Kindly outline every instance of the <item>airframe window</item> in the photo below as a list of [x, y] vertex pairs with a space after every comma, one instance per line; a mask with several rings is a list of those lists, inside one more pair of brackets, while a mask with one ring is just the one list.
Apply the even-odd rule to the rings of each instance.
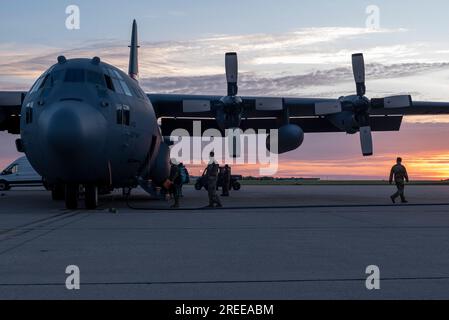
[[64, 74], [65, 70], [58, 70], [51, 73], [52, 81], [52, 85], [55, 85], [63, 81], [64, 77]]
[[35, 83], [30, 91], [30, 93], [36, 92], [40, 86], [43, 79], [42, 75], [41, 77], [39, 77], [37, 81]]
[[112, 81], [115, 89], [117, 93], [122, 94], [124, 94], [123, 90], [118, 80], [114, 78], [112, 78]]
[[121, 80], [120, 83], [122, 87], [125, 94], [129, 96], [132, 96], [132, 94], [128, 86], [125, 82], [126, 81]]
[[130, 124], [130, 110], [129, 106], [125, 105], [123, 105], [123, 124], [127, 126], [131, 125]]
[[86, 81], [85, 80], [85, 73], [83, 69], [67, 69], [67, 71], [65, 77], [65, 82], [77, 82], [77, 83]]
[[114, 86], [112, 80], [110, 76], [106, 74], [104, 74], [104, 76], [107, 88], [112, 91], [115, 91]]
[[104, 87], [105, 86], [105, 82], [104, 78], [102, 74], [94, 71], [88, 70], [86, 74], [87, 82], [102, 86]]
[[130, 124], [130, 107], [126, 105], [117, 105], [116, 110], [117, 124], [129, 126]]
[[114, 76], [121, 80], [123, 80], [123, 78], [118, 71], [114, 70], [112, 70], [112, 74], [114, 74]]
[[43, 79], [40, 84], [39, 88], [37, 89], [39, 90], [45, 87], [47, 88], [51, 86], [51, 83], [50, 76], [48, 73]]

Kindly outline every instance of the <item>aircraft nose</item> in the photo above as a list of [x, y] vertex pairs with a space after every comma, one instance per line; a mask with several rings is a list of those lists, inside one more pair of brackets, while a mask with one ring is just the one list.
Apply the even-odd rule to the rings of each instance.
[[87, 104], [77, 101], [64, 101], [54, 105], [50, 106], [47, 111], [42, 114], [41, 123], [44, 127], [45, 137], [49, 147], [54, 152], [64, 157], [89, 156], [101, 150], [104, 145], [106, 136], [106, 120], [99, 110]]

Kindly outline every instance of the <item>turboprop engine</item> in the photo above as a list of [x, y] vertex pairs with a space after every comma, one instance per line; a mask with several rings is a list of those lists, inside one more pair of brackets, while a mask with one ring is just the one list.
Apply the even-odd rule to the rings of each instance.
[[278, 142], [277, 150], [269, 144], [271, 140], [269, 135], [266, 142], [267, 149], [271, 152], [279, 154], [285, 153], [296, 149], [301, 146], [304, 140], [304, 132], [300, 126], [292, 124], [288, 124], [283, 126], [278, 129], [278, 139], [277, 144]]

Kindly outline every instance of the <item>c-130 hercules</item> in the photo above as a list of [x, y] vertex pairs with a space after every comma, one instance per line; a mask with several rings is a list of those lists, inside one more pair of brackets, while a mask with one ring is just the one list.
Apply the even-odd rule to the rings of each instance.
[[403, 115], [426, 115], [449, 114], [449, 103], [429, 102], [412, 102], [411, 96], [407, 95], [375, 99], [365, 98], [365, 67], [362, 53], [351, 56], [357, 94], [336, 99], [245, 97], [238, 96], [237, 76], [238, 78], [237, 53], [227, 53], [225, 58], [227, 85], [227, 96], [160, 94], [145, 94], [138, 84], [138, 50], [137, 23], [133, 21], [129, 69], [127, 74], [95, 57], [91, 59], [69, 59], [59, 56], [56, 63], [40, 76], [28, 92], [10, 92], [0, 91], [0, 129], [22, 136], [16, 142], [18, 150], [25, 153], [32, 165], [52, 190], [53, 199], [58, 200], [64, 198], [67, 209], [76, 209], [78, 205], [78, 192], [80, 184], [85, 187], [85, 204], [88, 209], [97, 208], [99, 188], [113, 189], [135, 186], [138, 179], [150, 180], [157, 185], [163, 184], [169, 176], [169, 146], [166, 139], [176, 128], [182, 128], [193, 134], [193, 121], [201, 121], [202, 132], [212, 127], [223, 131], [230, 128], [253, 129], [278, 129], [278, 153], [284, 153], [298, 148], [303, 142], [305, 132], [344, 132], [352, 134], [359, 132], [363, 156], [373, 155], [372, 131], [399, 131]]

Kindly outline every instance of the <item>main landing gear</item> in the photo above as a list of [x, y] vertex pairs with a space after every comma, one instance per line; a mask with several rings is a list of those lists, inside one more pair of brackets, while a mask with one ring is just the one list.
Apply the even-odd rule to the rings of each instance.
[[[52, 195], [52, 199], [57, 201], [60, 200], [65, 200], [65, 205], [67, 209], [74, 210], [78, 209], [78, 201], [82, 192], [80, 192], [80, 184], [68, 184], [64, 185], [60, 184], [56, 184], [51, 188]], [[98, 193], [99, 188], [95, 185], [90, 184], [84, 186], [84, 200], [86, 209], [96, 209], [98, 206]]]
[[85, 188], [85, 205], [87, 209], [96, 209], [98, 205], [98, 187], [94, 185], [86, 185]]

